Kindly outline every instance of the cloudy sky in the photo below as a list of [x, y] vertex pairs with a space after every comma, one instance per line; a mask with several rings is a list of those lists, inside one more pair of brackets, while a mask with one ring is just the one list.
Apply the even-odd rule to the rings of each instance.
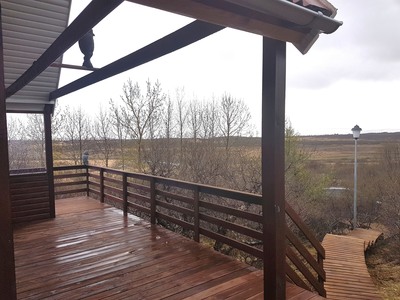
[[[294, 46], [287, 44], [287, 83], [286, 116], [297, 132], [303, 135], [349, 133], [354, 125], [358, 124], [365, 132], [400, 131], [400, 21], [400, 0], [377, 1], [373, 0], [330, 0], [338, 9], [337, 19], [345, 23], [332, 35], [323, 34], [306, 55], [300, 54]], [[251, 110], [255, 127], [260, 131], [262, 37], [230, 29], [225, 29], [216, 34], [174, 53], [59, 99], [59, 105], [81, 106], [86, 112], [95, 113], [99, 104], [106, 105], [110, 98], [118, 100], [122, 86], [129, 78], [143, 85], [147, 79], [154, 81], [159, 80], [165, 92], [173, 97], [177, 88], [184, 88], [186, 98], [199, 100], [217, 98], [226, 92], [245, 101]], [[192, 21], [186, 18], [126, 2], [120, 6], [94, 28], [95, 38], [95, 51], [92, 62], [95, 67], [101, 67], [136, 50]], [[76, 44], [64, 56], [64, 63], [80, 65], [83, 57]], [[61, 86], [84, 75], [88, 72], [63, 69], [60, 82]], [[72, 19], [88, 4], [88, 0], [74, 0], [71, 13]]]

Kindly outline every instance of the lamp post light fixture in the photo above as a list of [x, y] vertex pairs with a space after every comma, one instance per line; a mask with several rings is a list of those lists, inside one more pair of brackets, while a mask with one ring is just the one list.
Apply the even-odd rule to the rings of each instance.
[[357, 140], [359, 139], [361, 130], [363, 130], [357, 125], [356, 125], [350, 130], [352, 130], [353, 136], [355, 143], [355, 147], [354, 166], [354, 199], [353, 218], [353, 228], [357, 228]]

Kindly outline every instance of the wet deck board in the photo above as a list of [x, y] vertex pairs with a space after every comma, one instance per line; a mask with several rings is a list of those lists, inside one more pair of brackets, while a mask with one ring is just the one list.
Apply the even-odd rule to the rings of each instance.
[[382, 299], [377, 290], [370, 276], [365, 262], [364, 249], [364, 239], [347, 236], [342, 236], [327, 234], [324, 239], [322, 244], [325, 249], [326, 258], [324, 261], [324, 268], [326, 272], [326, 279], [325, 286], [327, 293], [327, 299], [344, 300], [358, 299], [361, 300], [373, 300]]
[[[262, 272], [161, 227], [152, 225], [135, 217], [124, 217], [121, 211], [86, 197], [81, 197], [56, 201], [57, 215], [56, 219], [18, 225], [14, 233], [18, 299], [178, 299], [263, 299]], [[323, 299], [318, 296], [288, 283], [287, 288], [287, 299]]]

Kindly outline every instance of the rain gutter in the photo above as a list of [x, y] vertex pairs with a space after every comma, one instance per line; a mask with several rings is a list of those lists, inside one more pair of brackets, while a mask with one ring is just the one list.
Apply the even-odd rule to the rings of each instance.
[[332, 16], [326, 16], [320, 12], [316, 12], [300, 5], [284, 0], [236, 0], [225, 0], [228, 2], [270, 15], [274, 16], [291, 23], [293, 27], [309, 29], [311, 30], [300, 43], [294, 44], [304, 55], [309, 50], [318, 37], [321, 32], [327, 34], [335, 32], [343, 23], [343, 22], [333, 19], [336, 15], [336, 9], [332, 9]]

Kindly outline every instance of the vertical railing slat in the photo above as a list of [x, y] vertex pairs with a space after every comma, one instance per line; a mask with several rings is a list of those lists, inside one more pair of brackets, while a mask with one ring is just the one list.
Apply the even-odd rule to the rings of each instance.
[[86, 194], [88, 198], [90, 194], [89, 183], [90, 185], [89, 174], [89, 166], [85, 166], [86, 170]]
[[102, 167], [100, 170], [100, 202], [103, 203], [104, 203], [104, 170]]
[[200, 229], [199, 210], [199, 188], [197, 185], [194, 190], [194, 239], [197, 243], [198, 242], [200, 241], [199, 234]]
[[151, 177], [153, 178], [150, 178], [150, 201], [151, 219], [151, 224], [156, 224], [156, 199], [155, 182], [155, 178]]
[[123, 195], [123, 210], [124, 216], [127, 216], [128, 210], [128, 196], [127, 179], [127, 173], [124, 172], [122, 175], [122, 179]]

